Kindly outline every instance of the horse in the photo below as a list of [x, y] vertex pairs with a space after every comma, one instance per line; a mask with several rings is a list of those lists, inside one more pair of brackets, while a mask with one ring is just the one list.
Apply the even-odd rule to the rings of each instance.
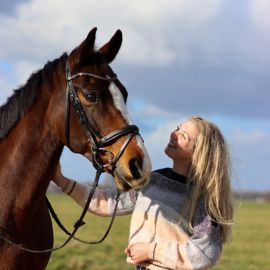
[[[53, 233], [51, 219], [45, 201], [47, 188], [56, 171], [63, 148], [67, 146], [72, 151], [80, 154], [89, 159], [96, 168], [100, 168], [113, 175], [117, 186], [120, 191], [127, 191], [134, 188], [139, 188], [147, 183], [151, 169], [151, 163], [146, 149], [136, 126], [132, 124], [126, 106], [127, 90], [121, 83], [109, 64], [114, 60], [122, 44], [122, 32], [118, 29], [110, 40], [98, 49], [94, 48], [97, 28], [93, 28], [88, 34], [85, 40], [72, 50], [70, 54], [65, 53], [53, 61], [49, 61], [39, 70], [33, 73], [22, 87], [17, 88], [0, 109], [0, 236], [0, 270], [40, 270], [45, 269], [52, 252], [42, 253], [32, 253], [18, 247], [18, 245], [32, 250], [45, 250], [53, 248]], [[4, 238], [16, 244], [14, 245], [4, 240]]]

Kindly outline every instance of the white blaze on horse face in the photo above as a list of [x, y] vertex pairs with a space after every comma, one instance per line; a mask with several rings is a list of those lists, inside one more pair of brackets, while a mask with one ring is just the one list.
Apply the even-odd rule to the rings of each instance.
[[132, 123], [132, 121], [128, 113], [125, 102], [120, 90], [116, 85], [115, 83], [111, 82], [109, 86], [109, 89], [113, 98], [114, 104], [117, 110], [120, 111], [123, 117], [127, 122], [127, 123], [131, 125]]
[[[109, 90], [111, 93], [116, 109], [120, 111], [123, 117], [127, 122], [127, 123], [131, 125], [132, 123], [131, 117], [129, 116], [124, 99], [120, 90], [116, 85], [114, 82], [111, 82], [109, 86]], [[144, 170], [146, 171], [150, 171], [151, 169], [151, 163], [150, 158], [145, 148], [141, 138], [140, 136], [136, 136], [138, 146], [141, 148], [144, 154], [145, 159], [144, 162]]]

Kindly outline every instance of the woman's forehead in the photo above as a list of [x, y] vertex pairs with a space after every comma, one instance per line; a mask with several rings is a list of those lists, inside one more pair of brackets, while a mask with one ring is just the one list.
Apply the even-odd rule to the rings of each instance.
[[187, 121], [184, 122], [180, 124], [180, 129], [184, 132], [193, 137], [193, 136], [197, 136], [199, 133], [199, 129], [196, 124], [192, 121], [187, 120]]

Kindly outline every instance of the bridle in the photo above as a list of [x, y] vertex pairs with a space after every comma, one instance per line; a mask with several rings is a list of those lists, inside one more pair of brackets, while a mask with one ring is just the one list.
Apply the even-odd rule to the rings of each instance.
[[[71, 148], [70, 139], [70, 103], [74, 108], [77, 116], [80, 123], [83, 127], [87, 136], [91, 143], [92, 157], [93, 155], [92, 163], [96, 170], [96, 175], [83, 210], [78, 220], [75, 222], [73, 231], [70, 233], [59, 220], [49, 201], [46, 196], [46, 202], [49, 210], [52, 216], [58, 225], [68, 236], [65, 242], [59, 246], [53, 248], [42, 250], [37, 250], [26, 248], [22, 244], [18, 244], [0, 234], [0, 238], [19, 249], [32, 253], [50, 253], [64, 247], [72, 238], [78, 241], [88, 244], [97, 244], [103, 242], [112, 227], [116, 212], [120, 193], [117, 190], [116, 203], [115, 208], [109, 225], [103, 237], [97, 241], [85, 241], [75, 237], [76, 232], [81, 226], [85, 224], [83, 220], [99, 182], [100, 176], [105, 170], [107, 166], [111, 165], [111, 174], [114, 175], [117, 163], [128, 145], [134, 136], [138, 135], [140, 136], [138, 127], [135, 125], [128, 125], [122, 128], [120, 128], [102, 137], [100, 133], [93, 126], [88, 118], [75, 89], [72, 82], [76, 77], [86, 76], [110, 82], [116, 81], [118, 76], [110, 77], [104, 77], [96, 74], [85, 72], [80, 72], [72, 75], [68, 61], [68, 57], [66, 54], [66, 79], [67, 85], [66, 92], [65, 115], [64, 119], [65, 123], [65, 129], [66, 145]], [[116, 156], [112, 152], [105, 149], [104, 147], [123, 136], [127, 136], [127, 137]], [[111, 157], [105, 165], [99, 157], [104, 154], [107, 154]], [[126, 183], [132, 187], [127, 181]]]
[[[91, 73], [81, 72], [71, 75], [71, 72], [69, 64], [67, 59], [66, 66], [66, 73], [67, 89], [66, 94], [65, 117], [65, 129], [66, 145], [71, 148], [70, 141], [70, 102], [75, 110], [79, 120], [84, 129], [87, 136], [90, 139], [92, 147], [93, 164], [96, 169], [103, 169], [109, 165], [111, 165], [111, 174], [114, 175], [114, 171], [117, 163], [124, 151], [127, 146], [132, 139], [135, 135], [139, 135], [139, 128], [135, 125], [128, 125], [122, 128], [120, 128], [102, 137], [100, 133], [93, 126], [88, 118], [82, 105], [75, 89], [72, 82], [76, 77], [86, 76], [110, 82], [116, 81], [118, 76], [110, 77], [104, 77]], [[118, 153], [115, 157], [112, 152], [105, 149], [104, 147], [108, 145], [112, 142], [126, 135], [129, 135], [120, 149]], [[107, 153], [111, 157], [105, 165], [100, 160], [99, 156], [104, 154]]]

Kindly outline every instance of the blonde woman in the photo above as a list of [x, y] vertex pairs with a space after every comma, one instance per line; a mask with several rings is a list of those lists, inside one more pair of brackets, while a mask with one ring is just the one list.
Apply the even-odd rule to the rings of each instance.
[[[137, 270], [154, 269], [206, 269], [216, 264], [220, 258], [223, 244], [231, 240], [232, 231], [233, 210], [230, 185], [230, 160], [226, 143], [220, 131], [215, 125], [200, 117], [191, 117], [180, 125], [171, 133], [169, 142], [165, 149], [166, 155], [172, 159], [172, 168], [165, 168], [152, 172], [149, 183], [139, 191], [131, 191], [121, 194], [117, 212], [118, 216], [132, 213], [130, 229], [129, 243], [125, 251], [129, 263], [135, 264]], [[88, 210], [99, 215], [108, 216], [112, 215], [115, 203], [115, 193], [110, 190], [99, 189], [95, 194]], [[74, 181], [65, 177], [59, 172], [55, 177], [54, 181], [67, 193], [81, 205], [83, 206], [89, 192], [90, 186], [79, 184], [70, 192], [74, 185]]]

